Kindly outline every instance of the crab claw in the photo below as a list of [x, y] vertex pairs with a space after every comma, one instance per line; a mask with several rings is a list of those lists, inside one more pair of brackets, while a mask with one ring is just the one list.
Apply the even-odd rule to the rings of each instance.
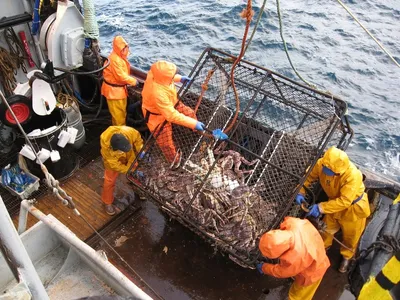
[[182, 160], [182, 153], [180, 149], [178, 149], [173, 161], [172, 162], [170, 166], [170, 169], [175, 170], [179, 168], [181, 164]]

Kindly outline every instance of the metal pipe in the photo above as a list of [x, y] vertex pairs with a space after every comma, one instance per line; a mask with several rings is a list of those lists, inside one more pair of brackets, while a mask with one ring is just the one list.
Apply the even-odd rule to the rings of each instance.
[[32, 295], [32, 299], [44, 300], [49, 299], [45, 289], [21, 240], [15, 228], [1, 197], [0, 195], [0, 242], [5, 250], [6, 250], [4, 254], [10, 261], [20, 277], [16, 279], [25, 283], [28, 287]]
[[20, 208], [18, 223], [18, 234], [20, 235], [24, 232], [26, 231], [28, 215], [28, 212], [26, 208], [21, 203]]
[[24, 8], [25, 12], [29, 14], [32, 14], [32, 6], [30, 1], [28, 0], [22, 0], [22, 1]]
[[18, 25], [23, 24], [32, 20], [32, 16], [26, 13], [22, 13], [24, 14], [19, 14], [14, 16], [8, 17], [4, 17], [0, 19], [0, 29], [1, 29]]
[[93, 249], [78, 238], [66, 227], [53, 216], [47, 216], [34, 206], [27, 200], [22, 200], [21, 206], [28, 210], [32, 215], [41, 221], [54, 231], [69, 244], [87, 257], [88, 257], [107, 274], [108, 277], [115, 280], [123, 287], [126, 292], [124, 296], [132, 296], [136, 299], [150, 300], [153, 299], [144, 292], [120, 273], [117, 268], [113, 266], [110, 262], [106, 261]]
[[33, 35], [34, 45], [35, 43], [35, 48], [37, 56], [38, 59], [40, 64], [39, 65], [41, 69], [44, 69], [45, 66], [45, 62], [41, 47], [40, 46], [39, 36], [37, 35]]

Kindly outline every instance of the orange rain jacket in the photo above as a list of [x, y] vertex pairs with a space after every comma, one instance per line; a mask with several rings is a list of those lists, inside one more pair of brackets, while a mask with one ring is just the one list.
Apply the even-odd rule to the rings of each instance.
[[[326, 152], [323, 157], [319, 159], [310, 174], [304, 184], [307, 188], [315, 181], [319, 179], [320, 184], [330, 200], [319, 203], [320, 213], [329, 214], [333, 214], [334, 218], [349, 221], [354, 221], [361, 218], [367, 218], [370, 214], [370, 209], [367, 195], [365, 192], [365, 188], [361, 171], [352, 163], [345, 152], [335, 147], [331, 147]], [[322, 170], [324, 165], [338, 175], [327, 176]], [[354, 204], [353, 203], [358, 197], [363, 197]], [[304, 195], [305, 191], [303, 187], [300, 192]]]
[[[137, 154], [141, 149], [143, 145], [143, 141], [141, 137], [139, 132], [133, 128], [126, 126], [110, 126], [100, 135], [101, 154], [103, 158], [105, 170], [106, 169], [112, 170], [121, 173], [126, 173], [133, 162]], [[114, 151], [110, 145], [110, 141], [112, 136], [117, 133], [122, 134], [128, 139], [132, 146], [132, 148], [129, 152], [125, 153], [121, 151]]]
[[329, 260], [326, 254], [323, 241], [318, 231], [309, 221], [291, 217], [286, 217], [280, 226], [280, 230], [273, 230], [266, 233], [260, 238], [259, 248], [262, 254], [266, 257], [272, 259], [279, 258], [279, 264], [263, 264], [262, 269], [264, 273], [279, 278], [286, 278], [294, 276], [297, 284], [303, 286], [307, 286], [316, 282], [322, 278], [330, 264]]
[[[108, 58], [110, 63], [108, 67], [103, 70], [103, 76], [104, 80], [102, 85], [101, 92], [107, 99], [122, 99], [127, 98], [127, 90], [126, 85], [130, 85], [135, 86], [137, 83], [136, 79], [130, 76], [130, 64], [127, 59], [127, 56], [125, 56], [120, 52], [128, 45], [126, 41], [120, 36], [116, 36], [113, 41], [113, 50]], [[113, 84], [122, 86], [111, 86], [106, 82]]]
[[157, 126], [166, 120], [166, 121], [193, 129], [194, 129], [197, 122], [196, 119], [189, 117], [177, 111], [174, 107], [178, 101], [176, 89], [174, 83], [175, 81], [179, 81], [180, 75], [175, 76], [177, 69], [175, 64], [165, 61], [158, 61], [152, 65], [150, 71], [148, 72], [142, 93], [142, 106], [143, 114], [146, 116], [147, 111], [151, 112], [147, 125], [151, 131], [154, 131]]

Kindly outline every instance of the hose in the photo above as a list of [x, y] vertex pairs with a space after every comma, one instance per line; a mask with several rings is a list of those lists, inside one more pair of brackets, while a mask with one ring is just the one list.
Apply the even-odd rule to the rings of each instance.
[[109, 66], [110, 62], [107, 57], [106, 59], [105, 57], [106, 62], [102, 67], [96, 70], [90, 71], [75, 71], [62, 68], [56, 67], [53, 68], [56, 70], [61, 71], [68, 74], [73, 75], [94, 75], [92, 74], [98, 73], [102, 71]]
[[39, 10], [40, 4], [40, 0], [35, 0], [33, 16], [32, 26], [31, 31], [34, 36], [38, 34], [40, 23], [40, 15]]

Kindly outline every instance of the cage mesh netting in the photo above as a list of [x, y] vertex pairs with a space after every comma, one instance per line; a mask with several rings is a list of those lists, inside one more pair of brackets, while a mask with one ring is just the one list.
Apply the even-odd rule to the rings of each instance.
[[[309, 170], [315, 163], [326, 146], [332, 144], [343, 147], [348, 143], [351, 130], [343, 120], [347, 106], [343, 101], [301, 85], [278, 74], [242, 60], [233, 73], [240, 102], [240, 113], [235, 121], [236, 102], [230, 78], [233, 61], [231, 56], [215, 49], [206, 49], [191, 72], [192, 82], [187, 86], [180, 89], [177, 110], [189, 116], [194, 116], [194, 110], [199, 101], [201, 91], [205, 91], [196, 114], [197, 119], [205, 124], [208, 129], [226, 128], [233, 122], [233, 126], [229, 133], [229, 141], [217, 141], [208, 133], [204, 134], [182, 126], [166, 123], [156, 130], [143, 147], [144, 157], [133, 164], [128, 177], [145, 195], [152, 199], [167, 213], [217, 247], [234, 261], [243, 266], [255, 265], [258, 255], [258, 239], [264, 232], [277, 227], [284, 216], [289, 215], [296, 216], [300, 213], [293, 200], [304, 181]], [[210, 70], [212, 74], [205, 89], [203, 84]]]

